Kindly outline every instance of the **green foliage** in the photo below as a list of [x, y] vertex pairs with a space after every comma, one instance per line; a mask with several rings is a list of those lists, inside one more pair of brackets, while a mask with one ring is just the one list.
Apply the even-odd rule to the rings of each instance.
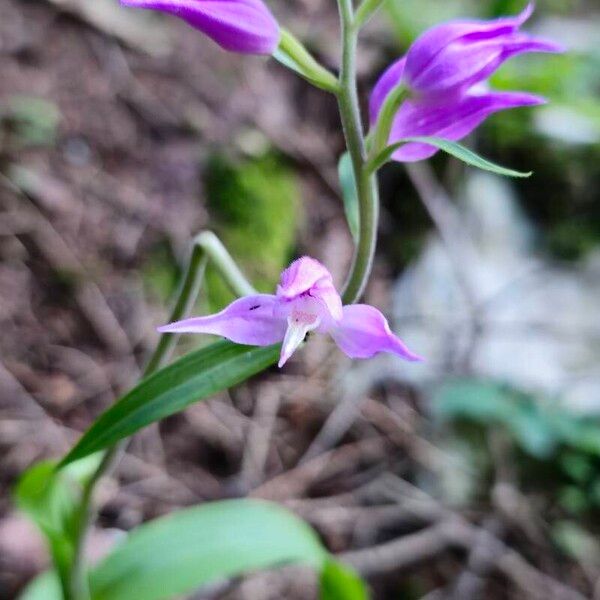
[[320, 600], [367, 600], [370, 596], [364, 583], [356, 573], [346, 566], [333, 560], [327, 560], [321, 572], [320, 583]]
[[60, 464], [63, 466], [110, 446], [150, 424], [182, 410], [194, 402], [206, 399], [220, 391], [230, 388], [275, 363], [279, 354], [279, 346], [258, 347], [242, 346], [223, 340], [190, 353], [143, 380], [97, 419]]
[[349, 229], [355, 242], [358, 242], [359, 228], [359, 210], [357, 189], [352, 162], [349, 153], [345, 152], [340, 158], [338, 164], [338, 173], [345, 213]]
[[513, 436], [515, 440], [524, 451], [536, 458], [548, 458], [561, 445], [573, 448], [600, 457], [600, 425], [589, 419], [572, 414], [554, 402], [532, 396], [496, 382], [487, 380], [458, 379], [444, 384], [435, 392], [433, 407], [438, 416], [448, 420], [464, 419], [487, 426], [503, 425]]
[[19, 600], [64, 600], [59, 580], [54, 571], [46, 571], [36, 577], [30, 582], [19, 596]]
[[203, 585], [256, 570], [273, 567], [292, 562], [309, 564], [319, 570], [327, 555], [312, 529], [302, 521], [280, 506], [257, 500], [228, 500], [182, 510], [139, 527], [91, 573], [90, 583], [94, 600], [129, 600], [134, 589], [136, 600], [160, 600], [189, 592]]
[[[286, 266], [293, 252], [296, 231], [300, 217], [300, 194], [298, 181], [291, 170], [274, 154], [267, 155], [237, 164], [221, 155], [214, 156], [207, 169], [206, 182], [208, 207], [213, 219], [214, 227], [220, 238], [245, 273], [259, 291], [272, 292], [282, 269]], [[233, 300], [233, 296], [214, 269], [209, 266], [207, 276], [210, 310], [219, 310]]]
[[71, 539], [71, 528], [73, 519], [77, 509], [77, 491], [70, 479], [64, 474], [59, 477], [55, 476], [56, 463], [52, 461], [45, 461], [34, 465], [22, 475], [14, 491], [14, 496], [17, 507], [28, 515], [45, 536], [53, 561], [62, 580], [66, 580], [73, 555], [74, 548]]
[[532, 172], [522, 172], [506, 168], [496, 164], [478, 155], [478, 154], [456, 142], [433, 136], [418, 136], [405, 138], [384, 148], [381, 152], [370, 161], [367, 167], [371, 172], [375, 172], [390, 160], [395, 151], [405, 144], [411, 142], [424, 143], [438, 148], [469, 165], [504, 176], [517, 177], [529, 177]]
[[[290, 563], [303, 563], [320, 570], [325, 563], [328, 555], [313, 530], [300, 519], [282, 507], [265, 501], [241, 499], [215, 502], [183, 510], [147, 523], [137, 528], [98, 565], [90, 571], [90, 584], [92, 600], [129, 600], [135, 595], [136, 600], [158, 600], [177, 597], [205, 585], [260, 569], [271, 568]], [[32, 582], [21, 596], [21, 600], [60, 600], [60, 589], [53, 573], [45, 573]], [[353, 595], [337, 595], [330, 598], [359, 599], [364, 597]]]
[[78, 510], [81, 497], [81, 485], [91, 474], [97, 465], [100, 457], [95, 454], [61, 471], [57, 471], [55, 461], [45, 461], [35, 464], [23, 473], [13, 493], [16, 506], [30, 517], [44, 535], [61, 581], [66, 581], [73, 557], [74, 522]]

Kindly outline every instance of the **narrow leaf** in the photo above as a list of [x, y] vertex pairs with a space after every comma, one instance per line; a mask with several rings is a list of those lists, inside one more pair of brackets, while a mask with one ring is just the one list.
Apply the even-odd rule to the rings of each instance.
[[279, 352], [279, 346], [259, 347], [241, 346], [228, 341], [219, 341], [209, 346], [188, 354], [142, 381], [97, 419], [61, 463], [60, 467], [110, 446], [150, 424], [182, 410], [194, 402], [205, 399], [221, 391], [240, 383], [276, 362]]
[[16, 506], [28, 515], [44, 535], [57, 572], [65, 586], [70, 565], [73, 558], [72, 523], [79, 502], [80, 488], [70, 468], [58, 473], [55, 461], [45, 461], [34, 464], [24, 472], [15, 487], [13, 494]]
[[469, 165], [504, 176], [517, 177], [529, 177], [533, 172], [521, 172], [503, 167], [484, 158], [459, 143], [436, 137], [421, 136], [404, 138], [382, 150], [379, 154], [369, 161], [367, 168], [371, 173], [376, 171], [389, 161], [396, 150], [406, 143], [412, 142], [428, 144], [436, 147], [459, 159]]
[[305, 563], [320, 570], [327, 556], [316, 535], [306, 523], [278, 505], [262, 501], [245, 499], [220, 501], [180, 511], [140, 526], [120, 546], [91, 572], [90, 583], [94, 600], [131, 600], [133, 592], [136, 600], [160, 600], [188, 593], [201, 586], [248, 572], [294, 562]]
[[358, 242], [359, 228], [359, 210], [357, 189], [352, 162], [349, 153], [345, 152], [340, 158], [338, 165], [338, 173], [346, 217], [351, 234], [355, 242]]
[[18, 600], [63, 600], [64, 598], [61, 588], [59, 579], [54, 571], [46, 571], [34, 578], [25, 588], [18, 597]]

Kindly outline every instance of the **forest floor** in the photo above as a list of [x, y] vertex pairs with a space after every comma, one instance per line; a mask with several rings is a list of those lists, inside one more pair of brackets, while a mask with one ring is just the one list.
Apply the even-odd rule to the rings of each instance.
[[[144, 273], [157, 248], [166, 247], [180, 267], [186, 260], [192, 235], [211, 225], [204, 196], [204, 174], [212, 154], [225, 147], [234, 155], [251, 155], [267, 145], [283, 156], [298, 176], [305, 216], [297, 231], [297, 253], [308, 252], [324, 260], [340, 284], [352, 252], [338, 195], [336, 160], [343, 147], [334, 102], [266, 60], [228, 55], [180, 22], [123, 18], [115, 3], [98, 2], [96, 9], [79, 0], [2, 1], [0, 9], [0, 105], [12, 107], [0, 124], [0, 599], [12, 599], [25, 582], [49, 563], [40, 537], [11, 504], [10, 491], [20, 473], [36, 460], [62, 455], [100, 412], [133, 383], [157, 338], [154, 329], [168, 314], [164, 299], [148, 291]], [[245, 495], [281, 501], [315, 526], [328, 547], [367, 576], [377, 598], [437, 598], [587, 598], [591, 584], [584, 569], [559, 557], [522, 512], [529, 507], [517, 488], [499, 475], [494, 490], [495, 505], [486, 502], [467, 511], [454, 510], [414, 485], [424, 473], [436, 473], [440, 452], [426, 434], [430, 425], [417, 393], [377, 372], [362, 374], [362, 397], [342, 398], [352, 375], [351, 364], [321, 340], [281, 373], [275, 370], [208, 402], [197, 404], [136, 436], [116, 473], [102, 486], [100, 519], [91, 539], [90, 554], [98, 556], [112, 545], [121, 531], [177, 508], [215, 499]], [[247, 577], [198, 596], [228, 599], [311, 598], [317, 593], [313, 574], [288, 568]], [[337, 17], [329, 4], [318, 0], [299, 5], [297, 19], [320, 55], [333, 61], [336, 45], [322, 32], [335, 31]], [[381, 256], [367, 295], [375, 303], [385, 305], [390, 273], [396, 267]], [[361, 74], [384, 61], [369, 39]]]

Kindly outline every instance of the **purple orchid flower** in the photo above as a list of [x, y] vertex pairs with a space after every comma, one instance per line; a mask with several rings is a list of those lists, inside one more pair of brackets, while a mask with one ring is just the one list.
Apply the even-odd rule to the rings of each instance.
[[283, 341], [278, 367], [282, 367], [311, 331], [330, 334], [340, 349], [351, 358], [369, 358], [379, 352], [390, 352], [410, 361], [420, 361], [420, 357], [410, 351], [400, 339], [391, 332], [387, 321], [381, 312], [370, 305], [358, 304], [343, 306], [340, 296], [334, 286], [331, 274], [320, 262], [308, 257], [304, 257], [295, 261], [283, 272], [275, 295], [265, 294], [250, 295], [237, 300], [217, 314], [186, 319], [158, 328], [159, 332], [184, 333], [201, 333], [219, 335], [239, 344], [265, 346]]
[[[532, 13], [534, 4], [529, 4], [520, 15], [488, 21], [456, 21], [436, 26], [425, 32], [413, 43], [406, 55], [391, 65], [380, 78], [373, 89], [370, 100], [370, 121], [375, 124], [382, 105], [390, 91], [400, 83], [405, 83], [411, 97], [402, 104], [392, 125], [389, 142], [393, 143], [407, 137], [424, 136], [435, 136], [455, 141], [466, 136], [493, 113], [516, 107], [543, 104], [545, 99], [536, 95], [519, 92], [494, 92], [488, 88], [486, 81], [509, 57], [528, 52], [560, 53], [563, 49], [553, 42], [522, 33], [519, 29]], [[394, 160], [408, 162], [427, 158], [437, 152], [437, 148], [426, 144], [409, 143], [400, 147], [393, 155]]]
[[278, 46], [280, 36], [279, 25], [266, 5], [260, 0], [121, 0], [121, 4], [125, 6], [157, 10], [180, 17], [193, 27], [200, 30], [226, 50], [246, 54], [272, 54]]

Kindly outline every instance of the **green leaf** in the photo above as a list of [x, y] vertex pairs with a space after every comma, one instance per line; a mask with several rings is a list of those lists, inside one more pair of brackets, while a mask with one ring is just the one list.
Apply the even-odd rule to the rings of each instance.
[[19, 595], [19, 600], [64, 600], [60, 584], [59, 579], [54, 571], [46, 571], [33, 579]]
[[450, 141], [442, 138], [430, 136], [417, 136], [404, 138], [382, 150], [379, 154], [369, 161], [367, 166], [367, 170], [372, 173], [381, 168], [384, 164], [390, 160], [394, 152], [403, 145], [410, 142], [423, 143], [434, 146], [442, 150], [464, 162], [472, 166], [501, 175], [513, 177], [529, 177], [533, 172], [522, 172], [506, 168], [496, 164], [480, 156], [471, 150], [456, 142]]
[[356, 244], [358, 241], [360, 216], [359, 218], [359, 212], [358, 195], [352, 162], [349, 153], [345, 152], [340, 158], [338, 165], [338, 173], [344, 206], [345, 214], [351, 234]]
[[215, 502], [177, 512], [140, 526], [111, 554], [92, 571], [90, 579], [93, 600], [131, 600], [133, 591], [136, 600], [160, 600], [188, 593], [201, 586], [251, 571], [279, 566], [288, 563], [304, 563], [320, 569], [328, 556], [312, 529], [300, 519], [278, 505], [262, 501], [244, 499]]
[[436, 392], [433, 401], [433, 409], [440, 417], [448, 419], [465, 419], [479, 423], [485, 426], [492, 426], [499, 423], [505, 426], [512, 434], [522, 448], [531, 455], [540, 458], [547, 458], [555, 449], [560, 437], [549, 418], [549, 414], [541, 408], [539, 403], [534, 397], [494, 381], [473, 379], [458, 379], [445, 382]]
[[281, 36], [279, 45], [273, 56], [280, 63], [300, 75], [312, 84], [319, 88], [333, 93], [337, 93], [339, 88], [338, 82], [335, 76], [316, 61], [300, 41], [293, 36], [289, 31], [281, 28]]
[[52, 461], [44, 461], [34, 465], [24, 472], [14, 490], [14, 497], [17, 507], [24, 512], [47, 534], [62, 534], [66, 518], [71, 512], [76, 503], [75, 490], [70, 487], [63, 477], [56, 477], [56, 463]]
[[74, 550], [72, 539], [72, 525], [74, 516], [77, 510], [80, 489], [77, 482], [67, 468], [64, 472], [57, 472], [55, 461], [44, 461], [34, 465], [24, 472], [16, 486], [13, 495], [17, 507], [28, 515], [39, 528], [45, 537], [57, 571], [62, 581], [66, 581]]
[[279, 352], [279, 346], [257, 347], [238, 345], [228, 341], [220, 341], [190, 353], [145, 379], [99, 417], [59, 465], [63, 466], [110, 446], [150, 424], [182, 410], [194, 402], [205, 399], [221, 391], [240, 383], [276, 362]]
[[370, 596], [364, 583], [361, 579], [354, 571], [342, 564], [333, 560], [328, 560], [322, 570], [320, 580], [320, 600], [367, 600]]

